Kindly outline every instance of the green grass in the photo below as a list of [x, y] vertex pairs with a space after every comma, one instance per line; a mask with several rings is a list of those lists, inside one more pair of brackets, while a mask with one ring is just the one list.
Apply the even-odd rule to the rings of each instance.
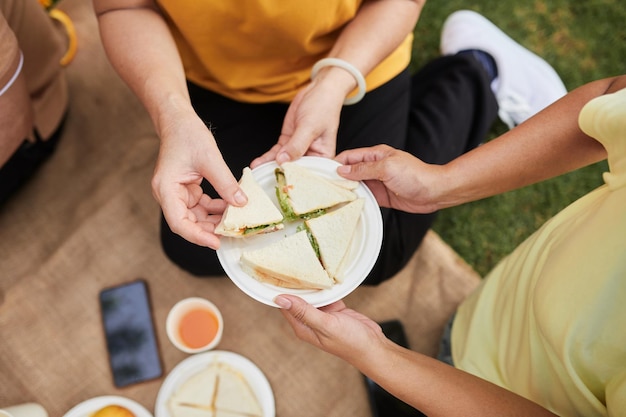
[[[479, 12], [496, 24], [518, 42], [543, 57], [557, 70], [569, 90], [596, 79], [626, 73], [626, 0], [545, 0], [510, 2], [498, 0], [468, 1], [457, 0], [435, 1], [430, 0], [425, 6], [415, 32], [412, 69], [418, 68], [430, 59], [439, 55], [439, 39], [441, 27], [446, 17], [455, 10], [470, 9]], [[605, 161], [556, 178], [487, 199], [444, 210], [440, 214], [434, 226], [435, 231], [481, 275], [485, 275], [506, 255], [548, 219], [570, 203], [602, 183], [601, 173], [608, 169]], [[488, 138], [495, 137], [507, 129], [501, 122], [496, 122]]]

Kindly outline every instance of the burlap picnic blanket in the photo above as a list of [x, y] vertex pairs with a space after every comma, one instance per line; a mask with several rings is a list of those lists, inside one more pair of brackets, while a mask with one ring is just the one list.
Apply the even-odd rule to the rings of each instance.
[[[224, 336], [217, 349], [239, 353], [254, 362], [268, 378], [275, 398], [276, 414], [281, 417], [334, 416], [370, 416], [366, 390], [361, 374], [346, 363], [297, 340], [277, 309], [256, 301], [242, 292], [228, 277], [201, 279], [191, 276], [170, 262], [161, 251], [158, 235], [160, 208], [151, 195], [150, 183], [159, 143], [146, 112], [112, 69], [104, 54], [90, 0], [64, 0], [60, 7], [72, 18], [78, 34], [79, 48], [74, 60], [67, 69], [71, 104], [63, 136], [57, 151], [26, 187], [0, 211], [0, 407], [34, 401], [44, 406], [51, 417], [62, 416], [72, 407], [92, 397], [112, 394], [130, 398], [153, 412], [155, 400], [165, 377], [179, 362], [189, 356], [171, 345], [164, 330], [167, 311], [179, 300], [192, 295], [208, 298], [221, 309], [225, 322]], [[412, 349], [434, 356], [443, 326], [460, 301], [477, 285], [480, 277], [435, 234], [431, 231], [406, 268], [393, 278], [378, 287], [361, 287], [344, 299], [349, 306], [379, 321], [397, 318], [404, 323]], [[141, 277], [148, 282], [161, 357], [166, 375], [156, 380], [120, 389], [114, 387], [108, 364], [98, 300], [100, 289]]]

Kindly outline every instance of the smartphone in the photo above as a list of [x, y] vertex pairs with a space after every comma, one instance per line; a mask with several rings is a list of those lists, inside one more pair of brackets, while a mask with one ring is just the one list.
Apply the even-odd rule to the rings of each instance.
[[[364, 376], [373, 417], [425, 417], [425, 415], [416, 409], [389, 393], [368, 377]], [[383, 332], [389, 339], [406, 348], [409, 348], [407, 338], [402, 323], [398, 320], [393, 320], [380, 323]]]
[[103, 289], [99, 295], [99, 300], [109, 360], [115, 386], [122, 387], [160, 377], [163, 372], [155, 331], [147, 284], [144, 280], [139, 279], [134, 281]]

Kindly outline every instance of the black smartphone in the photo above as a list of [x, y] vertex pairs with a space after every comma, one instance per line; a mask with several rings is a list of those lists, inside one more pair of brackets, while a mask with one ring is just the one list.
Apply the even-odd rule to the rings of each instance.
[[155, 331], [147, 284], [144, 280], [139, 279], [134, 281], [103, 289], [99, 295], [99, 299], [109, 360], [115, 386], [120, 387], [153, 379], [160, 377], [163, 372]]
[[[397, 398], [385, 390], [372, 380], [365, 376], [368, 395], [373, 417], [426, 417], [423, 413]], [[392, 320], [380, 323], [383, 332], [389, 339], [406, 348], [409, 348], [407, 338], [402, 323], [398, 320]]]

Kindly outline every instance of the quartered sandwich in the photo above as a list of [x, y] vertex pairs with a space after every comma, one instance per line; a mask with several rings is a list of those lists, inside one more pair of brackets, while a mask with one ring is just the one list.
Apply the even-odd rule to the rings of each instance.
[[313, 245], [317, 247], [320, 260], [325, 270], [332, 279], [338, 282], [343, 282], [344, 278], [342, 274], [344, 263], [350, 248], [365, 201], [363, 198], [358, 198], [337, 209], [320, 216], [305, 221], [306, 227], [310, 233]]
[[286, 288], [305, 289], [324, 289], [331, 288], [334, 282], [324, 269], [305, 229], [266, 246], [258, 249], [243, 252], [240, 259], [242, 270], [262, 282]]
[[239, 372], [223, 365], [218, 375], [218, 385], [214, 405], [216, 412], [216, 417], [225, 416], [245, 416], [249, 417], [262, 416], [263, 412], [258, 400], [244, 376]]
[[339, 204], [354, 200], [358, 197], [353, 190], [359, 183], [346, 180], [340, 182], [327, 179], [294, 162], [284, 162], [275, 172], [277, 184], [276, 191], [279, 203], [286, 220], [290, 221], [315, 217], [324, 213], [326, 209], [333, 207]]
[[240, 207], [229, 205], [226, 209], [220, 222], [215, 229], [215, 233], [223, 236], [238, 237], [250, 236], [255, 234], [272, 232], [283, 228], [283, 215], [255, 179], [249, 167], [245, 167], [239, 183], [241, 188], [246, 194], [248, 198], [248, 202], [244, 207]]
[[346, 261], [365, 201], [362, 197], [320, 216], [305, 221], [304, 226], [295, 233], [263, 248], [243, 252], [241, 258], [242, 269], [259, 281], [286, 288], [307, 289], [326, 289], [344, 280], [343, 273]]
[[174, 417], [263, 417], [263, 411], [258, 400], [244, 375], [227, 364], [218, 362], [214, 362], [185, 381], [174, 393], [170, 398], [168, 404], [170, 413]]

